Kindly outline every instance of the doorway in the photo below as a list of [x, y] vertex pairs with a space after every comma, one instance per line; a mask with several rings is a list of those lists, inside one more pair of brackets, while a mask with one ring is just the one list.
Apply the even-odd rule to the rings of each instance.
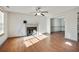
[[51, 33], [60, 32], [65, 33], [65, 26], [64, 17], [54, 17], [56, 18], [51, 18]]

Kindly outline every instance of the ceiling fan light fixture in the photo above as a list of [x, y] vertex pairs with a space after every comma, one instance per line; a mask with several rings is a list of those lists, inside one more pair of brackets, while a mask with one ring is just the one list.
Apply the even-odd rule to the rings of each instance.
[[37, 15], [41, 15], [41, 13], [37, 13]]

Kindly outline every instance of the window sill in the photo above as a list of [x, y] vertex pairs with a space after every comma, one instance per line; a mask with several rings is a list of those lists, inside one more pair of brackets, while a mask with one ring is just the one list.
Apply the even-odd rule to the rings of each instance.
[[3, 36], [5, 34], [2, 32], [0, 32], [0, 36]]

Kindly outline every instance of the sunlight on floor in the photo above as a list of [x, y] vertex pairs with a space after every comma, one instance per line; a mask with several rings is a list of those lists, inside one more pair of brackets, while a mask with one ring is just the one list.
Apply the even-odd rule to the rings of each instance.
[[25, 37], [24, 39], [24, 43], [26, 47], [32, 46], [34, 44], [40, 41], [41, 40], [42, 40], [48, 37], [48, 36], [41, 34], [42, 35], [37, 35]]
[[70, 46], [72, 46], [72, 43], [70, 42], [66, 42], [64, 43]]

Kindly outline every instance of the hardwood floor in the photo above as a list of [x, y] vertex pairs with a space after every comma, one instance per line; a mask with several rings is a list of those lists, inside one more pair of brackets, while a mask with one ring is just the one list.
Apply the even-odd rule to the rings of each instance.
[[[79, 42], [76, 42], [69, 40], [64, 39], [64, 33], [60, 32], [56, 32], [58, 33], [52, 33], [51, 36], [50, 34], [48, 38], [42, 40], [37, 43], [36, 43], [33, 45], [29, 47], [26, 47], [23, 40], [24, 37], [18, 38], [10, 38], [6, 40], [4, 44], [0, 47], [0, 51], [3, 52], [1, 51], [6, 52], [75, 52], [79, 51]], [[67, 43], [66, 44], [66, 42], [67, 42]], [[70, 44], [71, 44], [71, 45], [70, 46]]]

